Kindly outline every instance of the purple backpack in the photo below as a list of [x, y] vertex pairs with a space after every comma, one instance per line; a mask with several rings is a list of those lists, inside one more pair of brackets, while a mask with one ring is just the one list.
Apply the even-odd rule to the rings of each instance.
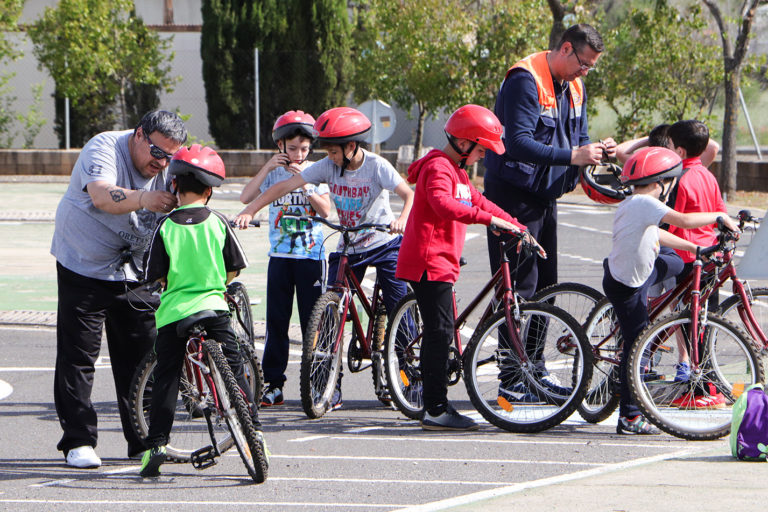
[[741, 460], [765, 461], [768, 453], [768, 397], [764, 392], [762, 384], [756, 384], [747, 388], [734, 404], [730, 438], [732, 455]]

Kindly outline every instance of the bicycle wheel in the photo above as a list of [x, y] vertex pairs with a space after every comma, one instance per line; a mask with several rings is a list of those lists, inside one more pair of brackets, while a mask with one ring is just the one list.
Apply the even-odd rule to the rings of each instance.
[[311, 418], [319, 418], [328, 410], [334, 391], [341, 367], [341, 359], [342, 351], [341, 342], [336, 346], [336, 340], [343, 326], [340, 309], [341, 299], [336, 292], [326, 292], [316, 301], [303, 339], [302, 356], [300, 370], [300, 391], [303, 410]]
[[[736, 293], [721, 303], [718, 312], [722, 317], [738, 326], [744, 326], [744, 331], [751, 335], [758, 347], [765, 350], [767, 347], [762, 347], [762, 341], [752, 331], [749, 325], [742, 320], [739, 311], [739, 306], [742, 304], [741, 297]], [[750, 299], [750, 307], [757, 323], [762, 329], [764, 334], [768, 335], [768, 288], [753, 288], [747, 292]]]
[[474, 333], [464, 354], [464, 378], [468, 394], [474, 406], [487, 421], [503, 429], [514, 432], [538, 432], [555, 426], [572, 414], [585, 395], [593, 367], [590, 348], [582, 329], [574, 318], [561, 309], [546, 303], [525, 303], [520, 306], [520, 316], [514, 327], [520, 340], [525, 343], [526, 361], [522, 360], [515, 347], [510, 346], [504, 311], [497, 312]]
[[421, 336], [423, 329], [420, 313], [414, 293], [408, 293], [398, 304], [390, 316], [385, 337], [384, 360], [387, 383], [392, 400], [399, 411], [407, 417], [413, 419], [420, 419], [423, 413], [423, 384], [420, 369]]
[[622, 340], [617, 319], [610, 301], [605, 298], [599, 301], [591, 313], [585, 327], [585, 333], [588, 341], [592, 346], [592, 353], [594, 366], [592, 376], [585, 396], [577, 409], [582, 418], [591, 423], [598, 423], [608, 418], [619, 405], [619, 368], [618, 364], [622, 351]]
[[650, 325], [642, 332], [633, 346], [628, 360], [629, 386], [634, 400], [648, 420], [667, 433], [689, 440], [713, 440], [728, 434], [730, 430], [733, 404], [742, 390], [754, 383], [763, 381], [763, 368], [751, 342], [746, 334], [732, 323], [710, 312], [699, 326], [701, 338], [698, 368], [694, 368], [687, 382], [675, 382], [675, 365], [679, 362], [680, 346], [687, 350], [692, 346], [690, 336], [691, 312], [682, 312], [667, 315]]
[[[233, 440], [224, 421], [218, 414], [213, 404], [213, 395], [206, 381], [202, 378], [202, 392], [187, 373], [185, 365], [182, 374], [174, 416], [174, 420], [169, 442], [166, 447], [168, 459], [177, 462], [189, 462], [191, 453], [212, 443], [203, 411], [207, 406], [212, 410], [211, 419], [218, 448], [221, 454], [232, 446]], [[141, 439], [146, 439], [149, 431], [151, 399], [154, 380], [153, 372], [156, 365], [155, 351], [150, 351], [137, 369], [132, 382], [130, 398], [130, 410], [135, 431]]]
[[387, 322], [387, 316], [385, 306], [380, 302], [378, 306], [373, 320], [374, 324], [371, 343], [371, 355], [372, 379], [375, 393], [379, 401], [383, 404], [389, 406], [392, 402], [388, 388], [385, 373], [384, 356], [384, 342], [386, 334]]
[[531, 302], [547, 302], [564, 310], [576, 319], [580, 325], [585, 326], [590, 313], [598, 302], [605, 296], [597, 290], [589, 286], [573, 282], [565, 282], [548, 286], [538, 291], [531, 300]]
[[255, 342], [252, 313], [249, 296], [245, 287], [241, 282], [232, 282], [227, 287], [227, 292], [234, 302], [228, 302], [232, 316], [231, 323], [233, 329], [239, 342], [244, 343], [249, 343], [252, 347]]
[[257, 483], [263, 483], [267, 477], [269, 464], [265, 441], [261, 432], [257, 431], [253, 424], [252, 418], [242, 390], [240, 388], [218, 342], [214, 340], [204, 340], [203, 345], [209, 359], [209, 368], [225, 420], [243, 462], [251, 478]]

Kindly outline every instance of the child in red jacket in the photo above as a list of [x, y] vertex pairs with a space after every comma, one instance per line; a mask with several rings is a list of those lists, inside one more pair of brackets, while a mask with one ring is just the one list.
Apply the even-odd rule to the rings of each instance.
[[409, 166], [408, 181], [416, 184], [413, 207], [407, 223], [398, 258], [396, 277], [409, 281], [415, 293], [424, 324], [421, 348], [421, 373], [423, 381], [424, 414], [421, 423], [424, 430], [476, 430], [479, 426], [472, 419], [460, 414], [448, 403], [446, 366], [453, 333], [454, 316], [452, 287], [459, 275], [459, 261], [464, 243], [467, 224], [493, 225], [503, 230], [518, 232], [526, 229], [503, 210], [488, 200], [472, 186], [464, 168], [483, 158], [487, 148], [501, 155], [505, 150], [501, 137], [503, 130], [499, 121], [490, 110], [476, 105], [465, 105], [452, 114], [444, 127], [449, 143], [441, 150], [434, 150]]

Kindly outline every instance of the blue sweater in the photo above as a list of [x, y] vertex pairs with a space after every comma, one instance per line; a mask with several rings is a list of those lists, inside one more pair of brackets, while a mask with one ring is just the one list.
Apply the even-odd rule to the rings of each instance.
[[567, 86], [564, 91], [560, 83], [554, 82], [554, 88], [558, 102], [559, 117], [554, 124], [552, 118], [541, 117], [536, 84], [532, 75], [524, 69], [513, 69], [503, 83], [495, 104], [495, 113], [505, 128], [504, 142], [507, 152], [501, 156], [487, 150], [485, 158], [486, 173], [485, 178], [486, 186], [510, 186], [532, 194], [542, 202], [552, 202], [564, 194], [574, 189], [578, 182], [578, 167], [570, 165], [572, 147], [577, 147], [589, 143], [585, 96], [581, 116], [571, 118], [570, 91]]

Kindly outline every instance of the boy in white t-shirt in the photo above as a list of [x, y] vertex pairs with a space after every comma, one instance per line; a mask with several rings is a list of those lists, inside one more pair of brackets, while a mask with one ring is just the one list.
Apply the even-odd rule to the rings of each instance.
[[[348, 107], [337, 107], [320, 114], [314, 126], [314, 132], [321, 147], [327, 150], [328, 156], [311, 165], [299, 174], [272, 186], [246, 207], [234, 221], [241, 229], [247, 226], [254, 214], [277, 198], [307, 183], [317, 184], [326, 183], [338, 215], [340, 224], [353, 227], [364, 223], [388, 224], [391, 232], [385, 233], [371, 229], [350, 233], [351, 243], [349, 262], [360, 279], [368, 266], [375, 266], [387, 312], [393, 311], [397, 303], [408, 291], [404, 281], [394, 278], [402, 234], [412, 206], [414, 193], [387, 160], [362, 148], [359, 144], [364, 141], [371, 128], [371, 121], [358, 110]], [[395, 192], [404, 202], [402, 211], [396, 219], [390, 207], [389, 191]], [[335, 281], [340, 253], [336, 252], [329, 255], [327, 279]], [[340, 375], [336, 392], [331, 401], [331, 410], [341, 406]]]
[[650, 425], [630, 398], [626, 363], [630, 346], [648, 323], [647, 299], [649, 287], [679, 274], [683, 268], [683, 261], [672, 249], [695, 252], [698, 246], [658, 228], [660, 221], [687, 229], [715, 223], [721, 215], [727, 228], [737, 231], [738, 227], [734, 221], [720, 212], [702, 212], [683, 214], [671, 209], [663, 202], [674, 181], [682, 172], [682, 161], [676, 153], [666, 148], [649, 147], [636, 151], [624, 166], [620, 181], [633, 187], [633, 194], [621, 203], [616, 211], [613, 227], [613, 246], [609, 257], [604, 260], [603, 290], [612, 304], [621, 329], [623, 341], [623, 353], [620, 366], [620, 416], [617, 428], [618, 434], [657, 434], [658, 430]]

